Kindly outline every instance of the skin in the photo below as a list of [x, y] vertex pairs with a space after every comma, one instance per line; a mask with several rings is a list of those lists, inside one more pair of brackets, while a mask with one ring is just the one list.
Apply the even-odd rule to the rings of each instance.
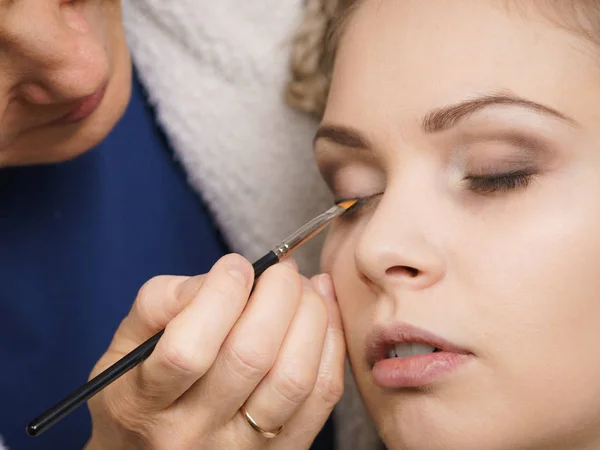
[[[344, 337], [331, 278], [324, 273], [309, 280], [300, 276], [294, 260], [273, 266], [262, 275], [252, 295], [253, 271], [250, 262], [233, 253], [224, 257], [216, 263], [208, 274], [190, 278], [167, 276], [151, 279], [141, 290], [129, 314], [120, 326], [108, 350], [93, 370], [91, 377], [97, 375], [164, 327], [166, 331], [148, 359], [90, 400], [94, 432], [86, 450], [115, 449], [304, 449], [310, 446], [342, 394], [345, 353]], [[274, 430], [285, 424], [283, 432], [271, 441], [253, 430], [239, 411], [244, 404], [249, 413], [264, 430]]]
[[[120, 2], [116, 0], [103, 0], [85, 1], [0, 0], [0, 167], [58, 162], [70, 159], [92, 148], [104, 138], [120, 118], [130, 98], [131, 66], [122, 24]], [[98, 108], [83, 120], [73, 123], [52, 123], [74, 109], [84, 99], [100, 90], [105, 85], [106, 92]]]
[[[314, 143], [318, 164], [338, 199], [378, 195], [351, 218], [344, 219], [330, 231], [322, 257], [323, 269], [332, 275], [339, 300], [351, 363], [361, 394], [389, 449], [418, 450], [596, 449], [600, 447], [600, 304], [598, 300], [600, 256], [600, 107], [600, 73], [595, 45], [551, 20], [549, 11], [508, 8], [496, 1], [444, 0], [366, 0], [354, 14], [340, 43], [323, 126], [345, 127], [361, 134], [370, 145], [359, 145], [355, 136], [325, 134]], [[376, 386], [365, 358], [365, 338], [376, 324], [406, 323], [426, 329], [474, 353], [470, 362], [421, 389], [386, 389]], [[435, 110], [480, 96], [500, 93], [544, 105], [532, 108], [507, 101], [482, 108], [439, 131], [423, 131], [422, 118]], [[480, 178], [525, 169], [534, 177], [507, 187]]]
[[[254, 271], [249, 261], [234, 253], [219, 260], [207, 274], [194, 277], [163, 276], [152, 279], [142, 287], [128, 316], [124, 319], [107, 350], [89, 376], [94, 377], [162, 329], [166, 330], [150, 357], [89, 401], [93, 430], [86, 449], [148, 449], [158, 450], [239, 449], [306, 449], [316, 437], [342, 394], [345, 353], [345, 343], [331, 278], [324, 274], [309, 280], [301, 276], [293, 259], [267, 269], [251, 294]], [[131, 65], [121, 22], [120, 2], [113, 0], [66, 1], [52, 0], [0, 0], [0, 167], [60, 162], [84, 153], [103, 139], [122, 115], [130, 95]], [[70, 124], [54, 123], [104, 86], [107, 90], [98, 107], [88, 117]], [[253, 430], [240, 411], [242, 405], [264, 430], [275, 430], [285, 424], [283, 432], [271, 441]]]
[[[151, 280], [141, 289], [129, 315], [123, 321], [106, 353], [94, 368], [91, 378], [97, 375], [164, 327], [165, 331], [150, 357], [89, 401], [93, 424], [93, 434], [85, 450], [118, 449], [194, 450], [201, 449], [307, 449], [316, 437], [342, 394], [345, 353], [344, 338], [331, 278], [324, 273], [309, 280], [300, 276], [292, 259], [271, 267], [261, 276], [252, 295], [253, 269], [247, 260], [235, 254], [224, 257], [216, 263], [208, 274], [195, 277], [162, 276]], [[240, 411], [243, 405], [264, 430], [275, 430], [284, 424], [283, 432], [274, 439], [267, 439], [252, 429]]]

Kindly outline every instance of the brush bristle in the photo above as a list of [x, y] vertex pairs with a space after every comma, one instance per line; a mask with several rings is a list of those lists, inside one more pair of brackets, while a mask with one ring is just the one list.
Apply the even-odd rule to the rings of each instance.
[[346, 211], [356, 204], [358, 201], [358, 199], [351, 199], [353, 200], [348, 200], [338, 203], [338, 207], [339, 206], [345, 209]]

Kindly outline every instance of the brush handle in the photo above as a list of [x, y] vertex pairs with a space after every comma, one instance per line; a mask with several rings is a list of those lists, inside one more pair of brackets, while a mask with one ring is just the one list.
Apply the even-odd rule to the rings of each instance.
[[270, 267], [279, 262], [279, 259], [273, 251], [271, 251], [265, 255], [255, 262], [253, 263], [254, 273], [254, 277], [255, 281]]
[[30, 422], [27, 426], [26, 430], [29, 435], [33, 437], [37, 436], [46, 431], [55, 424], [121, 376], [136, 366], [150, 355], [154, 349], [164, 330], [163, 329], [111, 366], [101, 373], [76, 390], [67, 397]]
[[[26, 427], [26, 433], [33, 437], [38, 436], [76, 409], [106, 387], [150, 356], [160, 338], [165, 333], [163, 329], [111, 366], [79, 388], [61, 401], [33, 420]], [[270, 267], [279, 262], [278, 258], [272, 250], [253, 264], [255, 281]]]

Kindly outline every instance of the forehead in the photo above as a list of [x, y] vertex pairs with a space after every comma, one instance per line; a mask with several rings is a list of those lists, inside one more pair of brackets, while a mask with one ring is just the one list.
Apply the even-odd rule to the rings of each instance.
[[509, 91], [531, 100], [550, 105], [577, 119], [579, 109], [590, 105], [590, 89], [600, 90], [600, 72], [594, 47], [587, 41], [531, 11], [526, 14], [511, 11], [506, 4], [491, 0], [366, 0], [348, 23], [340, 44], [334, 69], [332, 86], [326, 115], [363, 123], [380, 119], [408, 120], [434, 107], [463, 100], [470, 96], [497, 91]]

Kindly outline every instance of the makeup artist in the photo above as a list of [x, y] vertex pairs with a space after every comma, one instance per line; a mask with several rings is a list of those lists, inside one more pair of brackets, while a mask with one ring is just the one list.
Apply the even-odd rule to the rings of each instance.
[[[312, 448], [333, 448], [333, 434], [328, 414], [340, 395], [341, 366], [344, 353], [335, 302], [322, 293], [331, 288], [327, 277], [304, 283], [294, 266], [278, 265], [265, 274], [249, 308], [240, 317], [251, 283], [249, 262], [238, 256], [227, 256], [205, 277], [163, 277], [144, 283], [158, 274], [201, 274], [232, 249], [254, 258], [330, 201], [306, 150], [315, 125], [288, 110], [280, 99], [288, 50], [280, 45], [296, 23], [302, 2], [261, 1], [239, 8], [239, 1], [195, 2], [130, 1], [126, 4], [127, 48], [119, 1], [113, 0], [0, 0], [0, 318], [0, 443], [11, 449], [82, 449], [92, 434], [89, 412], [83, 407], [37, 439], [27, 437], [23, 428], [30, 419], [82, 383], [110, 344], [95, 372], [152, 335], [180, 311], [151, 358], [91, 402], [94, 430], [88, 449], [161, 448], [220, 448], [305, 448], [324, 426]], [[253, 428], [246, 413], [267, 431], [284, 430], [275, 442]], [[290, 160], [298, 163], [287, 171], [264, 171], [265, 164], [288, 166]], [[268, 212], [253, 203], [257, 197], [275, 209]], [[310, 267], [312, 252], [298, 262]], [[129, 48], [137, 64], [132, 70]]]

